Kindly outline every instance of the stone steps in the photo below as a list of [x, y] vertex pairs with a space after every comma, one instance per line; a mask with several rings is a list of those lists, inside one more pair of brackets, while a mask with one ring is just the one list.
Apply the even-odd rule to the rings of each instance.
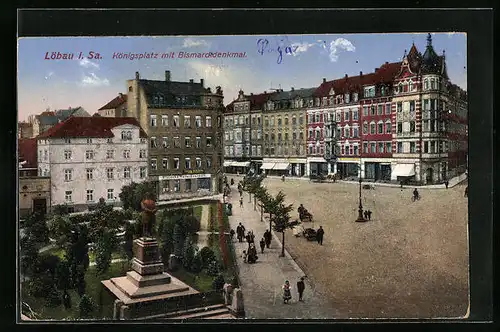
[[218, 305], [213, 305], [205, 307], [201, 307], [185, 310], [168, 313], [161, 318], [168, 319], [197, 319], [217, 316], [230, 314], [229, 309], [223, 304], [216, 304]]

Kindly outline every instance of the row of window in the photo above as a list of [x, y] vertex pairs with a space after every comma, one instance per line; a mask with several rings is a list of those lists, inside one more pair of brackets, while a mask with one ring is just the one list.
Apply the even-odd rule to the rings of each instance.
[[[384, 104], [380, 104], [374, 105], [376, 104], [368, 105], [364, 105], [363, 108], [363, 116], [367, 116], [372, 115], [370, 116], [381, 115], [390, 115], [391, 113], [391, 104], [389, 103]], [[339, 122], [339, 114], [337, 114], [337, 122]], [[353, 120], [357, 120], [357, 116], [355, 119], [353, 116]], [[343, 121], [349, 121], [347, 120], [349, 119], [345, 120]]]
[[[250, 138], [250, 133], [248, 130], [244, 132], [240, 131], [234, 131], [236, 132], [230, 131], [226, 131], [225, 134], [225, 140], [228, 141], [228, 140], [232, 141], [233, 139], [238, 141], [245, 140], [249, 140]], [[251, 137], [258, 140], [262, 139], [262, 131], [260, 130], [252, 130], [252, 134]]]
[[[195, 169], [203, 169], [202, 157], [195, 157], [193, 161], [190, 157], [180, 158], [170, 158], [172, 159], [171, 163], [169, 158], [165, 156], [161, 160], [161, 165], [163, 169], [180, 169], [181, 159], [185, 169], [193, 169], [193, 165]], [[151, 158], [151, 169], [154, 171], [158, 170], [159, 167], [157, 158]], [[208, 170], [212, 167], [212, 160], [209, 158], [205, 158], [205, 165]]]
[[[227, 127], [231, 127], [241, 125], [249, 125], [249, 117], [248, 115], [242, 116], [244, 115], [237, 115], [233, 116], [226, 116], [225, 119], [225, 126]], [[252, 125], [261, 125], [261, 117], [262, 116], [258, 115], [256, 116], [252, 116]]]
[[[169, 137], [162, 137], [161, 141], [161, 147], [164, 148], [189, 148], [193, 147], [200, 148], [202, 147], [202, 137], [197, 136], [194, 141], [196, 142], [193, 146], [191, 137], [187, 136], [183, 138], [184, 142], [181, 147], [181, 137], [173, 137], [172, 141], [174, 145], [171, 145]], [[160, 145], [159, 143], [160, 139], [156, 137], [150, 137], [150, 148], [158, 148]], [[205, 137], [205, 142], [204, 147], [212, 147], [212, 137]]]
[[[196, 181], [198, 191], [199, 190], [211, 190], [211, 183], [210, 178], [200, 178], [198, 179], [183, 179], [184, 188], [184, 192], [191, 192], [193, 185], [193, 181]], [[181, 182], [178, 178], [174, 180], [167, 180], [161, 181], [161, 193], [176, 192], [181, 192]]]
[[[94, 189], [87, 189], [86, 192], [86, 200], [88, 203], [92, 203], [97, 201], [97, 197], [96, 197]], [[112, 201], [117, 200], [117, 197], [115, 197], [115, 192], [113, 188], [109, 188], [111, 189], [107, 189], [107, 193], [106, 198], [108, 201]], [[65, 202], [68, 203], [72, 203], [73, 201], [73, 192], [72, 190], [69, 190], [65, 191]]]
[[[86, 150], [85, 155], [85, 159], [88, 160], [94, 160], [96, 157], [96, 151], [92, 150]], [[73, 158], [73, 154], [71, 150], [65, 150], [64, 153], [64, 159], [66, 160], [70, 160]], [[131, 150], [127, 149], [126, 149], [122, 151], [122, 157], [125, 159], [130, 159], [131, 157]], [[114, 159], [115, 157], [115, 150], [107, 150], [106, 153], [106, 159]], [[144, 149], [140, 149], [138, 152], [139, 158], [143, 159], [147, 158], [147, 151]]]
[[[279, 143], [280, 142], [283, 140], [284, 137], [284, 141], [288, 141], [289, 139], [289, 133], [283, 133], [285, 134], [279, 133], [276, 135], [273, 133], [269, 134], [265, 134], [264, 136], [264, 139], [266, 142], [270, 140], [273, 141], [275, 141], [276, 137]], [[299, 131], [298, 136], [296, 132], [293, 132], [291, 138], [292, 136], [292, 140], [297, 140], [297, 138], [302, 141], [304, 138], [304, 133]]]
[[386, 121], [385, 124], [385, 132], [384, 129], [384, 122], [380, 121], [376, 124], [375, 122], [370, 122], [370, 125], [366, 122], [363, 123], [363, 135], [373, 134], [391, 134], [392, 128], [392, 126], [391, 121]]
[[[271, 117], [266, 116], [265, 119], [264, 123], [266, 127], [275, 125], [275, 116], [269, 116]], [[289, 118], [285, 116], [284, 121], [283, 121], [281, 117], [278, 116], [276, 120], [277, 125], [280, 126], [284, 125], [287, 126], [289, 125]], [[297, 116], [293, 115], [291, 120], [291, 124], [294, 126], [297, 125]], [[300, 115], [299, 118], [298, 122], [299, 126], [304, 124], [304, 119], [303, 115]]]
[[267, 156], [274, 155], [284, 156], [293, 155], [298, 155], [296, 156], [304, 155], [304, 146], [301, 145], [299, 146], [290, 147], [290, 148], [286, 146], [282, 147], [283, 146], [279, 145], [275, 148], [274, 146], [266, 147], [265, 150], [265, 155], [269, 155]]
[[[105, 168], [106, 179], [111, 180], [116, 179], [114, 178], [131, 179], [132, 177], [132, 167], [126, 166], [117, 171], [115, 168]], [[98, 179], [96, 173], [96, 169], [92, 168], [86, 168], [86, 179], [90, 181]], [[67, 182], [73, 181], [73, 176], [74, 172], [73, 169], [64, 169], [64, 181]], [[143, 179], [147, 177], [147, 167], [139, 167], [139, 178]], [[120, 178], [120, 174], [122, 175]]]
[[[225, 155], [228, 156], [242, 155], [243, 151], [242, 150], [243, 149], [245, 154], [248, 155], [250, 154], [250, 147], [248, 146], [242, 147], [240, 150], [240, 147], [230, 146], [225, 146]], [[251, 155], [254, 156], [261, 156], [262, 150], [262, 146], [258, 145], [260, 146], [251, 146]]]
[[[159, 126], [159, 119], [161, 127], [168, 127], [170, 122], [169, 119], [169, 115], [150, 115], [150, 126], [155, 127]], [[192, 116], [188, 115], [183, 115], [183, 121], [182, 126], [185, 128], [191, 128], [192, 124]], [[180, 122], [181, 117], [178, 115], [171, 116], [172, 120], [172, 126], [179, 128], [181, 127], [181, 120]], [[201, 128], [203, 123], [202, 120], [202, 116], [194, 116], [194, 128]], [[211, 116], [205, 116], [204, 124], [206, 128], [212, 128], [212, 120]]]

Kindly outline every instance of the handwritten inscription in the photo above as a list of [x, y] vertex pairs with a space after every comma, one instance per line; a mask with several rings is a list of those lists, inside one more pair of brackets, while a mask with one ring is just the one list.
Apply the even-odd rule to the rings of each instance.
[[283, 53], [291, 55], [294, 55], [297, 50], [299, 46], [298, 45], [294, 46], [290, 45], [281, 45], [277, 44], [276, 46], [270, 46], [270, 42], [266, 39], [259, 39], [257, 42], [257, 52], [262, 55], [266, 53], [271, 53], [276, 52], [278, 53], [277, 62], [279, 64], [281, 64], [283, 60]]

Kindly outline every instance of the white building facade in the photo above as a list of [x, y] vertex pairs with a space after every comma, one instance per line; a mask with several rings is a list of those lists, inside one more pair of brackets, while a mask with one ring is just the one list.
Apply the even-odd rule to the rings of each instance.
[[[72, 135], [70, 127], [66, 137], [61, 137], [62, 130], [50, 130], [38, 139], [38, 176], [51, 176], [51, 187], [52, 205], [66, 205], [75, 212], [87, 210], [90, 205], [98, 203], [100, 198], [104, 198], [107, 204], [114, 205], [121, 205], [119, 195], [123, 186], [144, 181], [148, 179], [148, 161], [147, 157], [148, 149], [147, 138], [134, 118], [135, 124], [125, 123], [107, 128], [100, 123], [95, 124], [94, 130], [89, 130], [90, 134], [85, 136], [85, 131], [77, 130]], [[101, 122], [99, 117], [95, 117], [81, 125], [86, 126], [93, 124], [87, 122]], [[58, 129], [63, 129], [65, 124]]]

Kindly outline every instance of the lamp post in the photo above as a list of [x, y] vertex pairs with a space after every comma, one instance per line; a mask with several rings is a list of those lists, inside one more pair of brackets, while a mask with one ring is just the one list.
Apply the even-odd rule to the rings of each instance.
[[364, 222], [368, 221], [364, 218], [363, 214], [363, 210], [361, 194], [362, 186], [361, 167], [361, 161], [360, 159], [359, 169], [358, 167], [359, 173], [359, 200], [358, 213], [358, 217], [356, 220], [356, 222]]

